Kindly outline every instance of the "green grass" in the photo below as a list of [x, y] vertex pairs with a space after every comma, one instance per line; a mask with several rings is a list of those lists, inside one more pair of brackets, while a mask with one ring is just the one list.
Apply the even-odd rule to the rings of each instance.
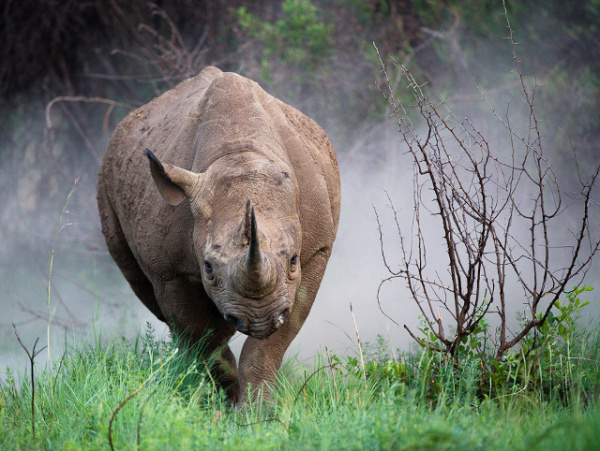
[[[115, 449], [367, 449], [591, 449], [600, 444], [600, 405], [598, 398], [600, 376], [597, 336], [588, 336], [569, 346], [569, 355], [539, 365], [552, 373], [550, 378], [512, 377], [492, 390], [476, 362], [467, 362], [456, 368], [434, 355], [423, 352], [405, 355], [399, 363], [388, 360], [381, 344], [367, 349], [367, 385], [363, 382], [361, 366], [351, 357], [332, 356], [333, 373], [326, 355], [318, 356], [312, 369], [301, 368], [288, 362], [283, 368], [275, 394], [276, 403], [269, 409], [250, 408], [242, 413], [231, 408], [206, 372], [207, 365], [168, 343], [156, 340], [150, 330], [133, 341], [120, 340], [107, 344], [79, 345], [68, 350], [62, 359], [49, 368], [36, 371], [35, 420], [35, 438], [32, 429], [30, 373], [12, 371], [0, 386], [0, 449], [109, 449], [109, 423], [114, 415], [111, 435]], [[527, 374], [527, 370], [515, 367], [513, 373]], [[430, 384], [431, 373], [436, 368], [435, 382]]]

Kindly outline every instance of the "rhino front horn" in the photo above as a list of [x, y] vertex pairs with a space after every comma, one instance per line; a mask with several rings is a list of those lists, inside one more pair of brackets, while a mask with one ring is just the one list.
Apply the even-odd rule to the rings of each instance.
[[274, 267], [272, 259], [267, 255], [263, 255], [260, 248], [259, 235], [255, 212], [250, 200], [248, 199], [246, 206], [242, 228], [242, 233], [248, 244], [248, 249], [245, 255], [240, 261], [240, 266], [238, 266], [234, 278], [234, 285], [236, 290], [245, 296], [256, 299], [261, 298], [272, 292], [275, 288], [277, 279], [277, 272]]
[[250, 208], [250, 216], [249, 245], [246, 257], [246, 266], [249, 275], [260, 276], [262, 261], [262, 255], [261, 255], [259, 239], [255, 214], [253, 205]]

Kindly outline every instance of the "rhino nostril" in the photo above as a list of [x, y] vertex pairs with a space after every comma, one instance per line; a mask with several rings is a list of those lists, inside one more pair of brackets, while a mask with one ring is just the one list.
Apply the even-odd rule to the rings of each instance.
[[242, 321], [238, 318], [234, 316], [229, 314], [224, 314], [224, 318], [231, 326], [237, 330], [239, 330], [243, 329], [243, 325]]

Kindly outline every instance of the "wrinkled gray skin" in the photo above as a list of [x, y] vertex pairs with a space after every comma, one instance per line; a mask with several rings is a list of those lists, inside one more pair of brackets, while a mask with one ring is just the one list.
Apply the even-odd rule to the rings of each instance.
[[[340, 200], [339, 173], [334, 150], [325, 134], [316, 123], [298, 111], [265, 93], [256, 83], [238, 75], [210, 67], [133, 112], [121, 122], [110, 140], [98, 178], [98, 201], [102, 227], [110, 253], [139, 298], [160, 319], [194, 343], [210, 332], [206, 353], [219, 355], [218, 375], [231, 400], [243, 406], [252, 392], [269, 399], [268, 385], [272, 387], [284, 353], [306, 319], [322, 279], [337, 230]], [[239, 370], [227, 343], [236, 330], [248, 335], [241, 352]]]

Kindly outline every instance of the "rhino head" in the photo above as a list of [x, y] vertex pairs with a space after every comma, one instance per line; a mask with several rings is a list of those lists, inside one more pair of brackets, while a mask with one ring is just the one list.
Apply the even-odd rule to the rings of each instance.
[[162, 164], [150, 150], [146, 150], [153, 179], [163, 199], [175, 207], [188, 198], [194, 218], [193, 245], [202, 276], [203, 288], [229, 324], [236, 330], [258, 339], [266, 339], [288, 320], [300, 281], [300, 263], [301, 235], [295, 186], [288, 173], [277, 168], [272, 161], [264, 158], [242, 158], [232, 155], [214, 163], [204, 173], [195, 173], [176, 166]]

